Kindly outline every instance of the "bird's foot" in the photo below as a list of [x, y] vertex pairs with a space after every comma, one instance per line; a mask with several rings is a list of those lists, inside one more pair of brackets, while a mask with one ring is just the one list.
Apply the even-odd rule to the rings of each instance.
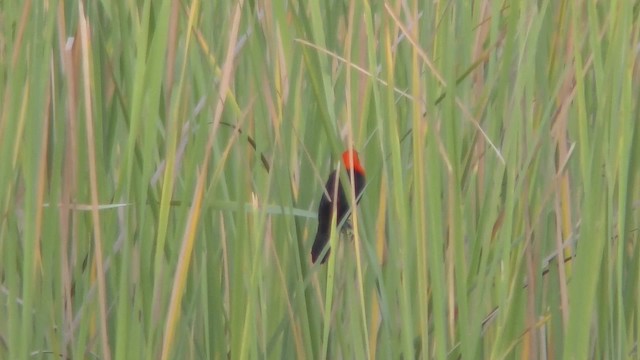
[[344, 236], [351, 240], [353, 240], [354, 234], [353, 228], [352, 219], [350, 216], [345, 222], [343, 225], [342, 230], [342, 234], [343, 232]]

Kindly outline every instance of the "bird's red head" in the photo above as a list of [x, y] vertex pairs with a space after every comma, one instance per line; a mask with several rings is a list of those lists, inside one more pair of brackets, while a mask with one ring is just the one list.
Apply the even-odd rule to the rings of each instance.
[[342, 159], [346, 169], [349, 171], [353, 169], [355, 173], [360, 173], [358, 174], [364, 175], [365, 171], [361, 164], [359, 159], [358, 154], [355, 150], [346, 150], [342, 155]]

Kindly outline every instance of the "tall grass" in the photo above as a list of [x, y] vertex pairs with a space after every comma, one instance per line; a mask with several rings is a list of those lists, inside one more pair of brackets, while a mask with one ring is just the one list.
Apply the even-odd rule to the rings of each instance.
[[[618, 359], [638, 357], [640, 318], [640, 178], [640, 88], [640, 4], [636, 1], [475, 1], [303, 2], [236, 1], [38, 2], [4, 1], [0, 7], [0, 300], [0, 359], [188, 359], [259, 358]], [[326, 265], [312, 265], [309, 254], [316, 227], [315, 213], [325, 179], [345, 148], [357, 149], [367, 171], [367, 185], [349, 234], [333, 233], [331, 257]]]

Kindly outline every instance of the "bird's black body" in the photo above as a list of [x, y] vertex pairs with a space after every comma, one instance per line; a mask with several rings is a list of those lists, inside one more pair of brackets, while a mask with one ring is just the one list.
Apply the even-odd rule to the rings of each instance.
[[[339, 180], [339, 175], [337, 171], [333, 171], [330, 175], [325, 185], [326, 192], [323, 192], [318, 209], [318, 227], [315, 239], [312, 248], [312, 261], [315, 263], [329, 241], [331, 230], [331, 224], [334, 207], [333, 198], [335, 194], [338, 202], [335, 206], [336, 212], [336, 224], [340, 224], [349, 213], [349, 201], [342, 185]], [[359, 202], [360, 195], [364, 188], [365, 182], [365, 178], [364, 174], [354, 170], [354, 188], [356, 196], [356, 201]], [[325, 263], [331, 250], [328, 248], [326, 254], [321, 258], [321, 263]], [[336, 181], [338, 182], [336, 194]]]

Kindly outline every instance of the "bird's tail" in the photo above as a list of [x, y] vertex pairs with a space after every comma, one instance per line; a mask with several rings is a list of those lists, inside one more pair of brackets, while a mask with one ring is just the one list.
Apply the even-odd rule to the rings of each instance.
[[[330, 233], [318, 229], [318, 231], [316, 234], [315, 240], [313, 244], [311, 253], [312, 257], [312, 263], [316, 263], [318, 259], [330, 239]], [[326, 262], [330, 253], [330, 248], [327, 247], [327, 250], [324, 256], [322, 257], [321, 262], [323, 264]]]

